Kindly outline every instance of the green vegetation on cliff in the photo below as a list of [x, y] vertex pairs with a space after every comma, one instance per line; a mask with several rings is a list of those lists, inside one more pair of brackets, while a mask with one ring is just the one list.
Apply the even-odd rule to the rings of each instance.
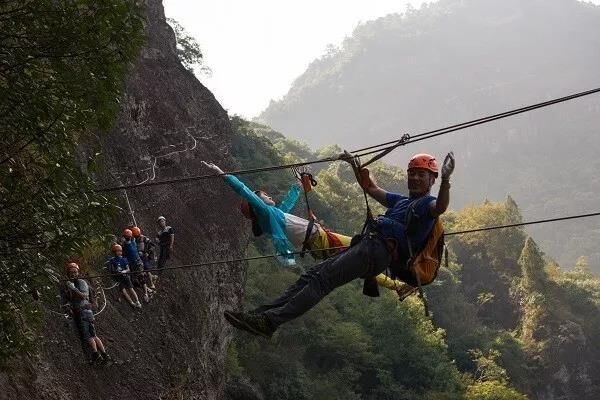
[[138, 2], [133, 0], [80, 1], [54, 1], [35, 0], [26, 2], [4, 1], [0, 5], [0, 133], [3, 143], [0, 153], [0, 295], [0, 367], [11, 357], [29, 352], [38, 340], [36, 329], [41, 316], [38, 303], [32, 300], [36, 291], [45, 287], [54, 293], [55, 287], [51, 283], [62, 270], [66, 260], [103, 233], [107, 217], [114, 208], [108, 198], [92, 191], [94, 185], [88, 174], [94, 170], [98, 154], [93, 150], [83, 153], [78, 146], [86, 143], [90, 134], [105, 131], [111, 127], [128, 64], [136, 57], [143, 40], [143, 25]]

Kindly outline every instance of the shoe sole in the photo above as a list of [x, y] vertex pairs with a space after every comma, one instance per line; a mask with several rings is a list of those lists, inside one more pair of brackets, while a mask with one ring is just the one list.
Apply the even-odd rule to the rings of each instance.
[[237, 318], [232, 314], [226, 311], [225, 310], [224, 315], [226, 320], [233, 326], [238, 329], [248, 332], [257, 336], [261, 336], [270, 339], [273, 335], [268, 335], [263, 332], [257, 330], [252, 327], [241, 320]]

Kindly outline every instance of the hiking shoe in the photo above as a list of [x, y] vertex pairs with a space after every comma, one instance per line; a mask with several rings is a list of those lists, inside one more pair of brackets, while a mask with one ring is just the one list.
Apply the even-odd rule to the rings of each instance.
[[112, 358], [109, 354], [105, 353], [104, 353], [100, 355], [102, 356], [101, 362], [104, 364], [111, 363], [113, 362]]
[[227, 311], [225, 311], [224, 315], [227, 321], [233, 326], [238, 329], [243, 330], [255, 335], [271, 338], [276, 329], [266, 316], [262, 314], [242, 313]]
[[100, 354], [97, 352], [93, 353], [92, 352], [92, 356], [89, 362], [90, 365], [94, 365], [98, 363], [102, 360]]

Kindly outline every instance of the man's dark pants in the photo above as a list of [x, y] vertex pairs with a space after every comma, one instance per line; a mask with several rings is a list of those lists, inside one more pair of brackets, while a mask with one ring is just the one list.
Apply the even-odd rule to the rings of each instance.
[[302, 274], [296, 283], [288, 288], [284, 294], [270, 304], [264, 305], [253, 311], [257, 313], [263, 313], [275, 327], [296, 318], [309, 310], [334, 289], [356, 279], [376, 276], [386, 270], [391, 261], [391, 257], [383, 240], [376, 236], [367, 236], [357, 244], [339, 255], [328, 259], [318, 264]]
[[159, 248], [159, 255], [157, 263], [157, 269], [159, 269], [159, 273], [161, 273], [160, 269], [165, 268], [167, 260], [170, 258], [170, 247], [167, 245], [160, 245]]

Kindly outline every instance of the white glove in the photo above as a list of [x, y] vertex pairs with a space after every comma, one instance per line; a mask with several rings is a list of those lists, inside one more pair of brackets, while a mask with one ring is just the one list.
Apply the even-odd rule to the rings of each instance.
[[216, 165], [213, 163], [208, 163], [204, 161], [201, 161], [202, 164], [219, 174], [224, 174], [224, 171]]
[[450, 176], [453, 172], [455, 167], [455, 161], [453, 152], [449, 152], [446, 156], [443, 163], [442, 170], [441, 174], [442, 180], [449, 180]]
[[75, 284], [71, 281], [68, 281], [66, 284], [67, 287], [72, 290], [76, 290]]

